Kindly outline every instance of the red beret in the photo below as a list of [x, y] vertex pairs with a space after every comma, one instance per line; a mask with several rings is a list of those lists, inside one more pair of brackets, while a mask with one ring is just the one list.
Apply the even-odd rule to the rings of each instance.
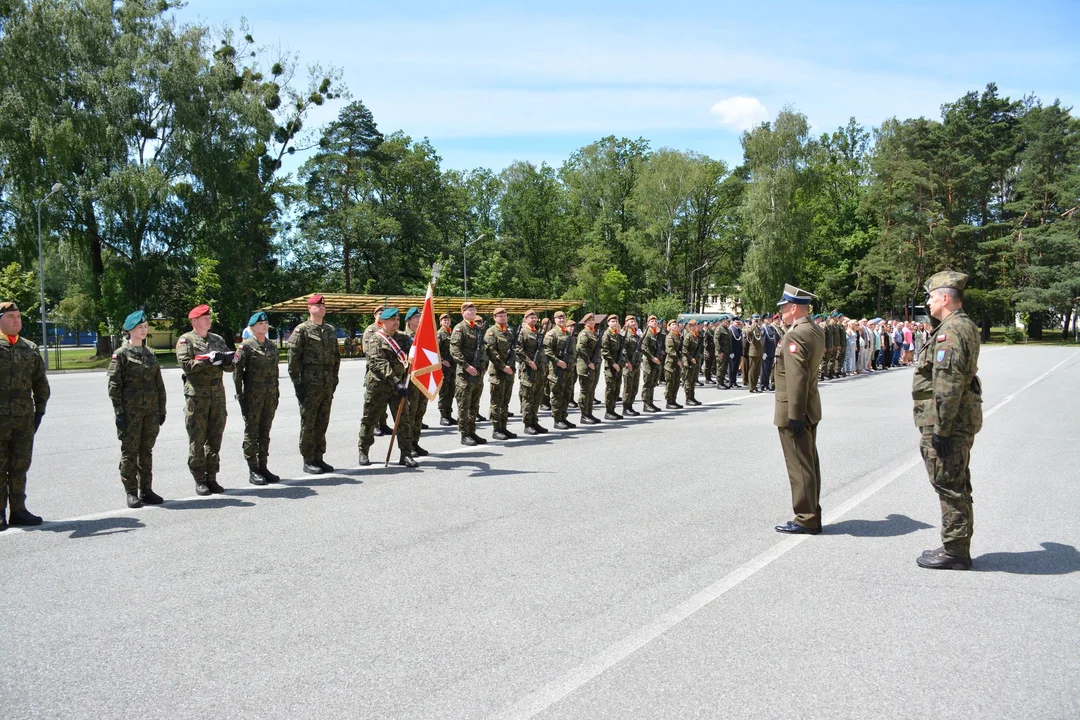
[[191, 310], [188, 315], [188, 319], [193, 319], [210, 314], [211, 310], [210, 306], [202, 303]]
[[307, 300], [307, 304], [309, 305], [324, 304], [324, 299], [323, 295], [319, 294], [314, 294]]

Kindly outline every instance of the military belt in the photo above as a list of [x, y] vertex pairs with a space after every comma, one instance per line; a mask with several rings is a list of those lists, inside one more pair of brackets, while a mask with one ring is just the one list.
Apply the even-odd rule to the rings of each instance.
[[124, 389], [147, 390], [156, 388], [156, 384], [151, 382], [135, 382], [129, 381], [124, 383]]
[[917, 391], [912, 393], [913, 400], [924, 400], [933, 399], [934, 395], [932, 391]]
[[196, 379], [187, 375], [186, 381], [191, 384], [197, 386], [212, 386], [220, 384], [221, 382], [220, 378], [208, 379]]
[[21, 390], [9, 390], [7, 396], [10, 399], [26, 398], [31, 396], [31, 389], [23, 389]]

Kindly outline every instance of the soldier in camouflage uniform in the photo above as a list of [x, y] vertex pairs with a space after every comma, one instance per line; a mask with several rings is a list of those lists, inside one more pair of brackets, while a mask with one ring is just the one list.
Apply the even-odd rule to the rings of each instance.
[[279, 401], [279, 386], [278, 349], [274, 342], [268, 338], [269, 325], [267, 313], [260, 311], [253, 314], [249, 320], [250, 337], [244, 339], [238, 348], [234, 377], [236, 395], [244, 420], [244, 432], [243, 451], [249, 470], [249, 483], [256, 485], [280, 482], [280, 477], [270, 471], [267, 467], [271, 428]]
[[[417, 467], [418, 463], [411, 455], [411, 432], [407, 402], [409, 385], [408, 372], [409, 362], [407, 354], [408, 336], [398, 331], [400, 316], [398, 309], [392, 307], [383, 309], [378, 319], [379, 327], [371, 335], [365, 347], [369, 365], [368, 374], [365, 381], [365, 396], [362, 422], [358, 440], [359, 462], [361, 466], [370, 465], [369, 452], [374, 441], [376, 425], [388, 410], [397, 420], [397, 440], [400, 451], [399, 464], [409, 468]], [[398, 411], [401, 402], [406, 406]]]
[[700, 346], [702, 338], [698, 330], [696, 320], [690, 319], [683, 333], [682, 361], [683, 384], [685, 399], [685, 405], [692, 406], [698, 406], [702, 403], [695, 398], [699, 365]]
[[[540, 409], [551, 411], [552, 408], [551, 403], [551, 387], [547, 380], [546, 372], [541, 383], [543, 386]], [[545, 338], [552, 328], [552, 321], [547, 317], [541, 318], [540, 332]]]
[[611, 313], [606, 319], [608, 327], [604, 331], [600, 341], [605, 381], [605, 420], [620, 420], [624, 417], [616, 412], [619, 399], [623, 376], [630, 364], [628, 360], [628, 350], [626, 346], [626, 339], [621, 331], [617, 315]]
[[982, 388], [977, 374], [980, 348], [979, 328], [963, 311], [962, 303], [968, 277], [958, 272], [944, 271], [931, 276], [926, 285], [928, 311], [932, 318], [940, 322], [920, 352], [913, 381], [914, 420], [921, 433], [920, 449], [930, 481], [939, 497], [942, 515], [942, 547], [924, 552], [916, 561], [921, 567], [933, 569], [971, 569], [970, 544], [973, 531], [973, 512], [971, 474], [968, 466], [974, 437], [982, 428]]
[[575, 369], [570, 365], [573, 349], [572, 338], [567, 326], [565, 313], [559, 311], [554, 314], [554, 327], [544, 337], [544, 354], [547, 362], [552, 414], [555, 429], [571, 429], [577, 427], [567, 419], [567, 410], [569, 397], [571, 390], [570, 378], [574, 375]]
[[[42, 519], [26, 510], [26, 474], [31, 463], [34, 436], [44, 415], [50, 392], [44, 365], [36, 345], [19, 336], [22, 328], [21, 314], [14, 302], [2, 302], [0, 307], [0, 362], [7, 368], [6, 372], [0, 371], [0, 466], [4, 475], [0, 480], [0, 531], [9, 526], [35, 526], [41, 524]], [[6, 520], [4, 516], [5, 507], [11, 510]]]
[[113, 405], [118, 438], [121, 442], [120, 474], [127, 496], [127, 507], [138, 508], [145, 504], [161, 504], [164, 500], [152, 490], [152, 453], [160, 427], [166, 418], [166, 393], [158, 362], [155, 353], [144, 345], [149, 326], [144, 312], [140, 310], [129, 315], [125, 320], [123, 327], [130, 337], [112, 356], [108, 370], [108, 392]]
[[220, 446], [227, 419], [223, 373], [234, 371], [235, 353], [227, 347], [222, 337], [209, 331], [212, 323], [210, 306], [203, 304], [192, 309], [188, 314], [193, 329], [179, 338], [175, 352], [183, 372], [185, 403], [185, 422], [189, 440], [189, 453], [188, 466], [196, 484], [196, 494], [224, 493], [224, 488], [217, 483], [216, 478], [220, 465]]
[[299, 447], [306, 473], [319, 474], [335, 470], [323, 458], [326, 448], [326, 436], [333, 398], [339, 379], [340, 358], [335, 327], [324, 321], [326, 312], [323, 295], [315, 294], [308, 299], [309, 319], [296, 327], [288, 341], [288, 370], [299, 403], [301, 421]]
[[578, 402], [581, 424], [597, 424], [601, 421], [593, 415], [593, 408], [595, 397], [595, 389], [599, 379], [599, 372], [594, 359], [599, 338], [596, 333], [596, 319], [594, 313], [588, 313], [582, 320], [584, 327], [579, 334], [575, 350], [576, 366], [579, 388]]
[[[373, 322], [367, 326], [362, 334], [361, 345], [366, 357], [368, 351], [368, 345], [375, 332], [381, 328], [381, 322], [380, 317], [385, 307], [384, 305], [380, 304], [373, 307]], [[386, 413], [380, 418], [377, 426], [374, 432], [375, 436], [390, 436], [393, 432], [387, 422]], [[367, 373], [370, 372], [370, 368], [366, 368], [365, 375], [365, 381], [366, 383]]]
[[484, 343], [489, 369], [488, 373], [490, 386], [489, 399], [489, 414], [493, 427], [493, 439], [498, 440], [516, 439], [517, 435], [507, 429], [509, 405], [512, 394], [515, 374], [514, 365], [516, 361], [516, 342], [512, 332], [507, 324], [508, 316], [505, 308], [496, 308], [493, 314], [493, 324], [484, 333]]
[[537, 312], [529, 309], [524, 316], [522, 325], [519, 330], [515, 350], [518, 368], [520, 369], [519, 400], [523, 418], [525, 435], [536, 435], [544, 433], [548, 430], [538, 424], [538, 411], [542, 398], [542, 390], [546, 383], [547, 372], [545, 356], [543, 350], [544, 335], [537, 329]]
[[644, 336], [639, 333], [637, 319], [632, 315], [627, 315], [624, 319], [625, 328], [623, 332], [624, 356], [627, 360], [623, 375], [622, 392], [623, 415], [634, 417], [641, 415], [633, 407], [640, 385], [641, 371], [641, 355], [639, 348], [644, 340]]
[[476, 424], [483, 387], [481, 376], [488, 361], [484, 353], [482, 329], [477, 320], [475, 304], [466, 301], [461, 307], [463, 319], [454, 329], [451, 336], [451, 354], [456, 365], [455, 388], [455, 397], [458, 408], [458, 425], [462, 445], [473, 446], [488, 442], [476, 434]]
[[665, 359], [664, 369], [666, 380], [665, 392], [666, 410], [680, 409], [684, 406], [677, 403], [677, 395], [681, 380], [682, 360], [682, 346], [684, 342], [681, 334], [679, 324], [675, 319], [668, 322], [668, 331], [665, 343]]
[[[406, 410], [409, 414], [407, 425], [410, 435], [408, 439], [409, 455], [414, 458], [425, 456], [430, 454], [418, 444], [424, 426], [422, 422], [428, 406], [428, 398], [416, 383], [412, 382], [410, 377], [407, 399], [408, 405]], [[420, 308], [412, 307], [406, 312], [406, 325], [405, 334], [408, 339], [408, 347], [406, 351], [411, 359], [413, 356], [412, 348], [421, 317]], [[398, 428], [398, 436], [402, 434], [402, 427]]]
[[440, 326], [437, 332], [437, 339], [443, 370], [443, 381], [440, 387], [438, 403], [441, 426], [457, 426], [457, 420], [452, 417], [455, 388], [453, 380], [455, 376], [455, 367], [450, 348], [450, 341], [452, 330], [452, 320], [449, 314], [442, 314], [439, 319]]
[[659, 327], [659, 321], [655, 315], [649, 315], [647, 322], [647, 326], [642, 342], [642, 353], [641, 357], [643, 384], [642, 391], [643, 412], [660, 412], [660, 408], [654, 404], [654, 392], [663, 371], [664, 357], [665, 352]]

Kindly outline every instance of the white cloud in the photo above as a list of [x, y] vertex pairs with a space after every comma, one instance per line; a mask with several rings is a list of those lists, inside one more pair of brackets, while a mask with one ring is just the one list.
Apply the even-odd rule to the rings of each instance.
[[755, 97], [736, 96], [715, 103], [711, 108], [711, 112], [718, 117], [721, 124], [729, 128], [739, 131], [747, 130], [770, 118], [767, 108]]

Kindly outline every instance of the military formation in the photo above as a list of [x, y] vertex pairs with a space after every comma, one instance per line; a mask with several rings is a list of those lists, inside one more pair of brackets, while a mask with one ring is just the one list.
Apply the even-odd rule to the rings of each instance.
[[[527, 311], [519, 328], [510, 327], [506, 308], [496, 308], [486, 329], [473, 302], [462, 303], [460, 323], [441, 315], [436, 337], [445, 379], [437, 395], [441, 425], [457, 426], [463, 446], [487, 443], [476, 431], [485, 381], [494, 440], [512, 440], [510, 403], [516, 381], [524, 434], [547, 434], [539, 410], [549, 410], [556, 430], [574, 429], [568, 410], [576, 407], [580, 424], [601, 424], [594, 407], [600, 375], [605, 376], [604, 422], [640, 415], [635, 407], [640, 389], [641, 413], [663, 412], [655, 402], [656, 387], [665, 383], [665, 410], [701, 405], [695, 394], [700, 384], [735, 389], [739, 378], [750, 393], [774, 391], [774, 415], [789, 479], [793, 518], [774, 529], [785, 534], [822, 533], [821, 476], [816, 434], [823, 416], [818, 381], [841, 376], [846, 338], [841, 315], [810, 316], [814, 295], [786, 284], [775, 317], [728, 318], [710, 325], [649, 317], [642, 329], [634, 316], [585, 314], [578, 326], [561, 311], [542, 323], [536, 310]], [[916, 563], [929, 569], [970, 569], [973, 510], [969, 462], [973, 441], [982, 426], [981, 385], [978, 376], [979, 330], [961, 306], [968, 277], [946, 270], [929, 278], [927, 305], [937, 328], [916, 357], [912, 396], [922, 458], [942, 509], [942, 547], [924, 552]], [[211, 308], [204, 304], [189, 311], [191, 330], [180, 337], [175, 350], [183, 381], [185, 426], [189, 440], [188, 465], [198, 496], [225, 492], [217, 480], [226, 417], [224, 374], [231, 372], [244, 423], [243, 452], [253, 486], [281, 481], [268, 467], [271, 430], [279, 399], [278, 354], [265, 311], [252, 314], [243, 340], [234, 351], [211, 330]], [[378, 306], [359, 343], [367, 360], [363, 416], [358, 438], [358, 462], [367, 467], [376, 435], [394, 434], [401, 465], [414, 468], [428, 452], [419, 445], [428, 398], [410, 378], [412, 344], [420, 321], [420, 310], [411, 307], [402, 319], [398, 309]], [[164, 501], [153, 489], [153, 448], [166, 416], [166, 394], [158, 359], [145, 343], [149, 327], [144, 311], [129, 314], [123, 325], [127, 338], [111, 357], [107, 381], [121, 452], [119, 474], [131, 509]], [[43, 520], [26, 509], [26, 474], [51, 391], [37, 346], [21, 337], [21, 312], [13, 302], [0, 304], [0, 359], [9, 371], [0, 373], [0, 452], [4, 453], [0, 528], [37, 525]], [[318, 474], [334, 471], [325, 461], [326, 436], [343, 353], [320, 294], [308, 299], [308, 319], [295, 327], [288, 342], [288, 373], [301, 413], [299, 447], [305, 473]]]

